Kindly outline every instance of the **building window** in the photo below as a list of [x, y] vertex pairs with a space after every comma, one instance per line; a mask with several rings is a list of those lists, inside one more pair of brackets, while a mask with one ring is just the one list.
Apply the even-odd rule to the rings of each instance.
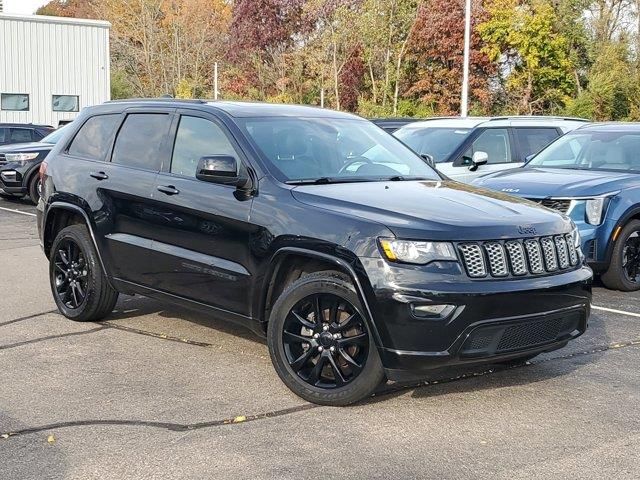
[[52, 107], [54, 112], [79, 112], [79, 97], [71, 95], [53, 95]]
[[0, 106], [1, 110], [16, 111], [29, 111], [29, 94], [16, 94], [2, 93], [0, 96]]

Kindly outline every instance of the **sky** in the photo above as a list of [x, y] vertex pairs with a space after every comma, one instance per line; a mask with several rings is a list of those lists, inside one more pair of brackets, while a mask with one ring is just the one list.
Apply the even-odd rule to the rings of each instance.
[[4, 13], [28, 14], [32, 14], [41, 6], [49, 2], [46, 0], [3, 0], [4, 8]]

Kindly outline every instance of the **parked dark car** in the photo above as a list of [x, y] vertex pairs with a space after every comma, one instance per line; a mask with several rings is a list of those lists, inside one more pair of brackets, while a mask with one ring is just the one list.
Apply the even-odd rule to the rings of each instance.
[[400, 128], [405, 126], [411, 123], [418, 121], [417, 119], [409, 118], [376, 118], [371, 120], [372, 122], [383, 129], [389, 133], [393, 133]]
[[44, 251], [50, 261], [50, 281], [55, 302], [64, 316], [77, 321], [99, 321], [111, 312], [120, 293], [145, 295], [192, 307], [240, 323], [267, 337], [270, 355], [278, 375], [293, 392], [310, 401], [328, 405], [346, 405], [370, 395], [383, 379], [401, 380], [423, 375], [429, 369], [453, 365], [513, 361], [562, 347], [585, 331], [590, 309], [592, 272], [583, 262], [575, 226], [568, 218], [523, 200], [445, 180], [409, 148], [368, 121], [345, 113], [298, 106], [221, 102], [156, 100], [115, 102], [84, 110], [41, 167], [44, 195], [37, 208], [39, 231]]
[[640, 124], [592, 124], [578, 129], [553, 143], [521, 168], [480, 178], [475, 184], [529, 199], [568, 215], [578, 227], [582, 238], [582, 247], [588, 262], [596, 272], [600, 273], [603, 283], [610, 288], [625, 291], [640, 290]]
[[64, 126], [36, 142], [17, 144], [0, 147], [0, 196], [16, 198], [21, 198], [27, 195], [33, 203], [37, 204], [40, 197], [40, 179], [38, 173], [39, 167], [41, 163], [64, 133]]
[[54, 131], [54, 127], [47, 125], [24, 124], [16, 123], [0, 123], [0, 146], [20, 143], [37, 142]]

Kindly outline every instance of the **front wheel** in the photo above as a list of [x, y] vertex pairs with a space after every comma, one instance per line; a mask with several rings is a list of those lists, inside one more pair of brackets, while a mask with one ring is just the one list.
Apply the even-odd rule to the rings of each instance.
[[601, 275], [601, 279], [604, 285], [608, 288], [623, 291], [635, 291], [640, 289], [640, 220], [633, 220], [623, 227], [614, 245], [610, 265], [606, 272]]
[[39, 201], [41, 192], [41, 183], [39, 174], [36, 172], [32, 177], [29, 182], [28, 187], [28, 194], [31, 202], [37, 205]]
[[336, 406], [348, 405], [370, 396], [384, 379], [384, 371], [359, 299], [348, 277], [338, 272], [325, 271], [304, 276], [293, 283], [283, 292], [275, 303], [269, 319], [268, 340], [270, 355], [275, 368], [282, 381], [297, 395], [311, 402], [323, 405]]
[[50, 254], [50, 280], [52, 293], [59, 310], [66, 317], [75, 321], [99, 321], [112, 311], [117, 301], [118, 292], [110, 286], [100, 264], [98, 256], [89, 233], [84, 225], [72, 225], [60, 230], [53, 243]]

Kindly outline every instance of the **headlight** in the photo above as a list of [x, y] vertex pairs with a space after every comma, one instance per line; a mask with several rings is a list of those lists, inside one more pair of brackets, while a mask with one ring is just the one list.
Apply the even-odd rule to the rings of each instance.
[[5, 156], [7, 162], [24, 162], [36, 159], [39, 155], [39, 152], [34, 152], [30, 153], [7, 153]]
[[400, 262], [424, 265], [434, 261], [457, 261], [457, 256], [454, 248], [452, 244], [444, 242], [429, 242], [389, 239], [380, 239], [380, 245], [385, 257], [389, 260], [395, 262]]
[[585, 208], [586, 214], [586, 220], [588, 224], [595, 225], [599, 225], [602, 223], [605, 211], [610, 197], [605, 196], [595, 198], [586, 200]]

